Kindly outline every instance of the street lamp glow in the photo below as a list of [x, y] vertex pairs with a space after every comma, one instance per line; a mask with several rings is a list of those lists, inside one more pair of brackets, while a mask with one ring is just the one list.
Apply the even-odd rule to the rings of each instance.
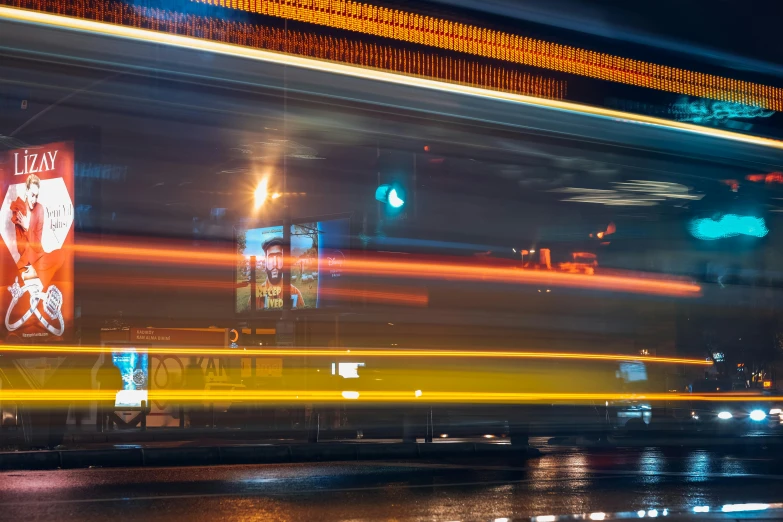
[[254, 192], [254, 196], [255, 208], [257, 209], [263, 206], [267, 199], [269, 195], [268, 191], [267, 180], [263, 178], [258, 184]]

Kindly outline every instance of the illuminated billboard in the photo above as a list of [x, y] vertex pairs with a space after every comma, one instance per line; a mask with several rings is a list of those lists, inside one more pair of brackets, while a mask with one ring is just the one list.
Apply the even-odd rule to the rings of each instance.
[[73, 282], [74, 156], [72, 142], [60, 142], [8, 151], [0, 165], [4, 196], [0, 209], [0, 233], [3, 245], [0, 249], [0, 296], [0, 311], [4, 316], [2, 338], [7, 342], [46, 342], [67, 339], [72, 335], [73, 313]]
[[[320, 308], [331, 305], [332, 298], [342, 293], [333, 291], [344, 286], [343, 264], [350, 244], [350, 230], [348, 217], [328, 220], [297, 223], [290, 226], [290, 263], [291, 283], [290, 292], [292, 309], [305, 309]], [[252, 299], [255, 299], [255, 310], [274, 310], [283, 308], [282, 281], [285, 262], [283, 255], [283, 226], [272, 226], [236, 230], [238, 261], [236, 273], [236, 287], [235, 312], [248, 314], [252, 309]], [[255, 257], [255, 272], [256, 276], [255, 295], [251, 296], [252, 258]]]
[[117, 391], [115, 401], [115, 408], [138, 408], [142, 406], [142, 401], [148, 401], [148, 390], [149, 374], [148, 355], [146, 351], [140, 351], [134, 348], [124, 348], [120, 351], [111, 352], [112, 362], [120, 371], [123, 388]]

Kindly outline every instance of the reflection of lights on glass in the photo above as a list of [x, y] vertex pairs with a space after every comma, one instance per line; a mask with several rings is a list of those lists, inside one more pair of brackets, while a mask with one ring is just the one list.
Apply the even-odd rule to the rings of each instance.
[[422, 395], [422, 391], [420, 390], [416, 390], [414, 393], [415, 397], [421, 397]]
[[770, 415], [776, 415], [774, 414], [780, 415], [783, 410], [780, 408], [771, 408], [769, 412]]
[[440, 438], [448, 438], [448, 434], [443, 433], [443, 434], [440, 435]]
[[594, 512], [596, 513], [591, 513], [589, 516], [590, 520], [603, 520], [606, 518], [606, 514], [602, 512]]
[[544, 516], [540, 516], [534, 517], [535, 522], [554, 522], [557, 518], [553, 515], [542, 515]]
[[758, 511], [765, 510], [769, 508], [769, 504], [755, 503], [747, 503], [745, 504], [727, 504], [722, 507], [722, 512], [731, 512], [754, 511]]
[[693, 511], [695, 513], [707, 513], [711, 510], [709, 506], [694, 506]]
[[718, 413], [718, 418], [722, 420], [727, 420], [732, 418], [733, 417], [731, 413], [727, 411], [722, 411]]
[[750, 412], [750, 419], [754, 421], [759, 422], [765, 420], [766, 416], [765, 412], [759, 409], [757, 409]]
[[482, 436], [487, 439], [491, 439], [495, 438], [495, 436], [491, 434], [486, 434]]
[[355, 391], [343, 391], [342, 393], [342, 397], [346, 399], [352, 399], [354, 400], [359, 398], [359, 392]]
[[658, 516], [658, 512], [656, 509], [652, 509], [648, 511], [647, 514], [649, 517], [654, 518]]
[[275, 192], [277, 193], [273, 193], [271, 196], [272, 199], [276, 199], [282, 196], [280, 195], [282, 194]]
[[641, 510], [637, 511], [637, 516], [640, 518], [644, 518], [646, 514], [646, 511], [644, 510]]

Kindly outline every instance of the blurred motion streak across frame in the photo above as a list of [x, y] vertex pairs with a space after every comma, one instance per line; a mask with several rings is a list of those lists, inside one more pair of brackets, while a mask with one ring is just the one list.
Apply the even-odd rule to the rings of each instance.
[[347, 0], [251, 0], [240, 2], [233, 0], [190, 0], [196, 2], [236, 9], [277, 17], [419, 44], [578, 75], [659, 90], [761, 107], [777, 111], [783, 110], [783, 89], [779, 88], [630, 59], [511, 34], [480, 27]]
[[318, 59], [395, 72], [402, 74], [514, 93], [562, 100], [566, 94], [566, 82], [509, 68], [467, 60], [452, 56], [445, 56], [344, 38], [244, 23], [236, 21], [128, 4], [114, 0], [93, 1], [75, 0], [66, 2], [53, 0], [0, 0], [0, 4], [144, 29], [153, 29], [196, 38], [297, 55]]
[[[375, 403], [507, 403], [546, 402], [637, 401], [668, 401], [745, 402], [749, 400], [764, 402], [776, 402], [778, 397], [747, 394], [725, 394], [721, 395], [678, 393], [582, 393], [490, 392], [479, 392], [402, 390], [398, 391], [359, 391], [352, 401]], [[196, 402], [209, 401], [250, 401], [270, 403], [342, 402], [346, 400], [340, 390], [276, 390], [272, 389], [254, 390], [212, 390], [160, 389], [148, 391], [150, 401]], [[21, 401], [38, 404], [42, 406], [75, 401], [102, 401], [114, 399], [115, 391], [86, 389], [42, 390], [31, 390], [9, 389], [0, 391], [0, 399], [10, 401]]]
[[[559, 100], [536, 97], [435, 80], [376, 69], [363, 68], [357, 66], [256, 49], [175, 34], [88, 20], [0, 6], [0, 21], [40, 25], [56, 28], [79, 31], [209, 52], [334, 74], [450, 93], [571, 112], [624, 122], [655, 126], [664, 129], [677, 130], [695, 134], [777, 149], [783, 149], [783, 141], [753, 136], [690, 124]], [[714, 96], [700, 94], [709, 97], [753, 105], [742, 96]], [[767, 90], [772, 87], [758, 86]]]
[[[88, 287], [104, 288], [109, 285], [114, 288], [176, 288], [179, 292], [186, 291], [197, 292], [230, 290], [236, 288], [237, 284], [230, 281], [203, 279], [191, 279], [156, 277], [130, 277], [125, 275], [121, 277], [92, 275], [89, 279], [83, 282], [81, 286]], [[336, 301], [345, 301], [362, 300], [372, 303], [392, 304], [416, 307], [426, 307], [430, 301], [426, 289], [411, 287], [401, 287], [397, 285], [382, 287], [374, 285], [372, 289], [334, 288], [320, 288], [320, 294]]]
[[[360, 348], [344, 349], [322, 348], [274, 348], [233, 350], [193, 347], [148, 347], [143, 350], [150, 355], [218, 356], [223, 357], [276, 356], [311, 356], [336, 357], [348, 356], [355, 357], [433, 358], [508, 359], [566, 359], [608, 361], [638, 361], [648, 363], [665, 363], [710, 366], [714, 363], [710, 360], [674, 357], [589, 353], [532, 351], [475, 350], [417, 349], [410, 350], [402, 349], [364, 349]], [[2, 345], [1, 350], [7, 353], [98, 354], [115, 352], [117, 347], [91, 346], [27, 345]]]
[[[552, 286], [680, 297], [700, 297], [701, 287], [685, 278], [665, 277], [634, 272], [613, 271], [606, 274], [576, 274], [545, 270], [524, 269], [512, 262], [499, 262], [495, 264], [467, 262], [463, 258], [445, 257], [413, 258], [403, 261], [381, 258], [362, 258], [348, 256], [342, 268], [346, 274], [388, 278], [406, 278], [453, 281], [474, 281], [519, 284], [546, 284]], [[200, 266], [234, 266], [237, 260], [236, 254], [187, 249], [158, 248], [123, 244], [100, 244], [83, 242], [73, 246], [80, 260], [92, 260], [115, 261], [119, 263], [142, 263]], [[413, 298], [416, 303], [421, 298]]]

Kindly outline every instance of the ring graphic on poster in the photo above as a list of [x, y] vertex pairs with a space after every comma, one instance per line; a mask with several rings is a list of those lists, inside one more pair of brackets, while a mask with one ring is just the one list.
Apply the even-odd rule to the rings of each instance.
[[[40, 279], [29, 280], [21, 287], [17, 278], [8, 289], [12, 296], [6, 315], [5, 322], [6, 327], [9, 332], [15, 331], [27, 322], [34, 315], [43, 327], [55, 336], [60, 336], [64, 333], [65, 325], [61, 310], [62, 306], [62, 294], [56, 286], [50, 285], [47, 291], [43, 291], [43, 286]], [[10, 323], [10, 317], [18, 302], [25, 293], [30, 293], [30, 308], [22, 317], [13, 323]], [[45, 318], [37, 306], [42, 300], [44, 304], [44, 312], [50, 319]], [[58, 323], [58, 327], [53, 326], [48, 320]]]

